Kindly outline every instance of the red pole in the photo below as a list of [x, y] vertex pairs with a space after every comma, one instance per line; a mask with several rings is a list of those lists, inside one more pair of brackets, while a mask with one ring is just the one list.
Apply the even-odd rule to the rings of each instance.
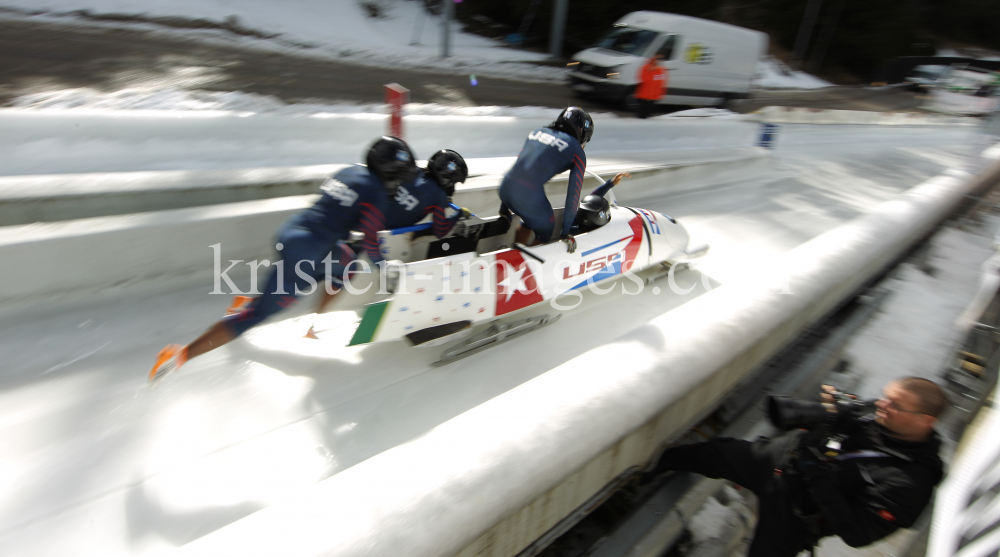
[[408, 102], [408, 96], [409, 90], [396, 83], [392, 83], [384, 86], [386, 103], [389, 107], [390, 114], [389, 135], [403, 140], [402, 116], [403, 105]]

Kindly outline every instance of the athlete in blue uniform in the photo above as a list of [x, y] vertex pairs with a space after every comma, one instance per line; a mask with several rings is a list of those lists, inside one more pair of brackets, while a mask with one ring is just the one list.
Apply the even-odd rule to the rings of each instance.
[[[526, 228], [533, 232], [540, 243], [550, 242], [555, 225], [553, 209], [545, 194], [544, 185], [554, 176], [569, 169], [570, 173], [559, 238], [568, 243], [569, 252], [575, 251], [575, 242], [569, 233], [578, 209], [586, 162], [584, 147], [592, 137], [594, 126], [591, 117], [582, 108], [570, 107], [563, 111], [552, 124], [534, 131], [529, 135], [516, 161], [501, 183], [499, 194], [502, 203], [500, 215], [508, 215], [511, 211], [519, 217]], [[525, 243], [530, 234], [522, 228], [517, 235], [517, 242]]]
[[237, 297], [234, 303], [236, 309], [187, 346], [171, 345], [161, 351], [148, 377], [152, 383], [190, 359], [226, 344], [275, 313], [296, 303], [299, 294], [312, 292], [316, 287], [316, 278], [326, 278], [330, 284], [319, 307], [324, 307], [340, 289], [348, 267], [355, 258], [355, 253], [346, 243], [352, 230], [359, 230], [365, 235], [362, 246], [374, 264], [382, 261], [376, 233], [385, 228], [387, 208], [396, 211], [393, 200], [405, 184], [413, 184], [418, 172], [412, 152], [406, 143], [397, 138], [381, 137], [369, 150], [366, 158], [367, 168], [357, 165], [343, 169], [322, 184], [320, 198], [314, 206], [290, 219], [279, 231], [277, 247], [281, 254], [281, 261], [274, 263], [272, 272], [261, 296], [254, 298]]
[[437, 239], [447, 235], [459, 219], [467, 217], [470, 213], [465, 209], [461, 209], [451, 217], [446, 217], [446, 210], [454, 193], [455, 184], [463, 182], [467, 179], [468, 169], [464, 160], [457, 152], [450, 150], [440, 150], [428, 160], [427, 167], [420, 174], [414, 184], [400, 186], [394, 199], [396, 203], [388, 205], [386, 215], [387, 228], [392, 229], [408, 226], [421, 220], [428, 215], [432, 215], [433, 231]]

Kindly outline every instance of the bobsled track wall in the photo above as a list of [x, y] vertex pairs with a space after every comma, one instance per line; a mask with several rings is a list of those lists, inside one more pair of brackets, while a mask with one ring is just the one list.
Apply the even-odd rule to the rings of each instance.
[[[324, 176], [341, 165], [255, 172], [236, 171], [129, 173], [125, 176], [63, 176], [80, 190], [87, 183], [99, 182], [105, 188], [97, 194], [81, 195], [78, 201], [59, 200], [45, 216], [54, 221], [0, 227], [0, 303], [23, 303], [60, 296], [69, 296], [135, 284], [147, 284], [186, 277], [199, 277], [211, 284], [215, 254], [211, 246], [218, 244], [222, 271], [234, 260], [274, 259], [273, 236], [284, 220], [314, 203], [316, 194], [300, 195], [303, 182], [315, 191]], [[616, 190], [623, 201], [657, 193], [672, 192], [761, 175], [769, 168], [770, 156], [764, 148], [744, 147], [687, 153], [685, 163], [636, 165], [619, 162], [600, 169], [607, 177], [620, 170], [632, 170], [633, 177]], [[23, 215], [45, 205], [46, 191], [57, 189], [58, 176], [6, 179], [19, 182], [18, 190], [35, 193], [0, 200], [0, 217]], [[458, 190], [454, 201], [481, 215], [495, 214], [499, 206], [496, 191], [501, 177], [488, 175], [471, 179]], [[182, 184], [182, 174], [200, 185], [182, 195], [189, 205], [224, 198], [240, 200], [255, 193], [269, 198], [167, 210], [108, 215], [125, 205], [135, 210], [153, 207]], [[567, 176], [559, 176], [545, 187], [554, 206], [563, 206]], [[226, 275], [238, 281], [249, 277], [248, 265], [238, 265]], [[585, 179], [584, 189], [600, 186], [595, 177]], [[73, 281], [65, 281], [65, 269], [73, 269]], [[90, 217], [60, 220], [82, 213]], [[272, 189], [280, 193], [284, 197], [271, 197]], [[287, 182], [274, 181], [280, 176], [289, 177]], [[470, 167], [475, 168], [477, 160], [469, 159]], [[103, 211], [106, 216], [92, 216]]]
[[963, 173], [943, 175], [919, 185], [868, 214], [797, 247], [785, 255], [782, 265], [758, 271], [771, 284], [747, 279], [745, 285], [727, 284], [441, 425], [415, 441], [396, 447], [315, 485], [286, 502], [272, 506], [183, 547], [182, 555], [313, 555], [514, 556], [618, 476], [645, 464], [659, 443], [673, 438], [701, 419], [749, 373], [852, 294], [933, 229], [969, 194], [1000, 178], [1000, 163], [977, 178]]

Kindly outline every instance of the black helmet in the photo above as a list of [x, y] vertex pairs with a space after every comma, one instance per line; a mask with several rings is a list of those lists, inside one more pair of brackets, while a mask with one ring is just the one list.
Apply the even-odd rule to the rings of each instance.
[[372, 145], [367, 153], [366, 162], [369, 171], [381, 180], [386, 192], [393, 196], [399, 185], [411, 182], [415, 179], [418, 171], [413, 154], [409, 147], [403, 140], [393, 137], [383, 136]]
[[576, 221], [581, 227], [592, 229], [602, 226], [611, 220], [610, 205], [607, 199], [602, 196], [592, 194], [586, 196], [581, 203], [577, 214]]
[[551, 126], [554, 129], [562, 131], [569, 134], [577, 139], [583, 148], [592, 138], [594, 127], [593, 120], [587, 112], [581, 108], [572, 106], [563, 110]]
[[435, 153], [428, 161], [426, 170], [434, 179], [445, 192], [448, 198], [454, 196], [455, 184], [464, 182], [468, 176], [468, 168], [466, 163], [462, 157], [457, 152], [447, 149], [442, 149]]

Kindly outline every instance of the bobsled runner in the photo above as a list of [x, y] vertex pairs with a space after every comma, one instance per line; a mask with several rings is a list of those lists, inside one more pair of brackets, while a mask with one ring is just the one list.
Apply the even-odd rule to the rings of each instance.
[[[707, 244], [691, 248], [687, 231], [671, 217], [653, 211], [604, 203], [599, 226], [591, 225], [575, 231], [576, 250], [571, 253], [563, 240], [529, 248], [515, 243], [515, 228], [506, 217], [480, 218], [474, 215], [456, 224], [449, 236], [439, 240], [432, 235], [429, 223], [378, 233], [382, 254], [388, 263], [382, 271], [383, 291], [388, 297], [367, 305], [349, 345], [356, 345], [405, 339], [414, 346], [437, 346], [466, 338], [481, 325], [489, 325], [477, 335], [446, 350], [438, 364], [447, 362], [552, 322], [559, 317], [558, 311], [519, 319], [513, 314], [540, 306], [590, 284], [621, 277], [625, 273], [646, 272], [646, 283], [666, 275], [671, 267], [707, 253]], [[560, 224], [562, 209], [556, 209], [555, 222]]]

